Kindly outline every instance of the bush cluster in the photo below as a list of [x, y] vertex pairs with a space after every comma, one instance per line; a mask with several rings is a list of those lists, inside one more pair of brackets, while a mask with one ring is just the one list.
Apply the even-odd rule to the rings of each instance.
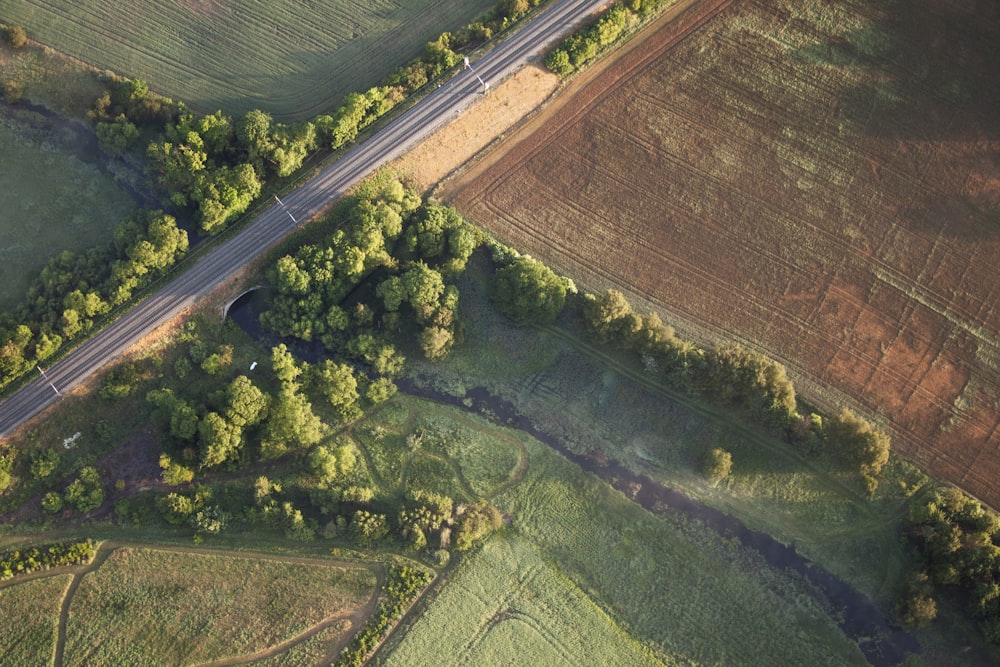
[[386, 599], [382, 602], [377, 610], [343, 650], [335, 663], [336, 667], [357, 667], [363, 664], [371, 651], [375, 649], [388, 633], [395, 621], [402, 617], [411, 603], [431, 580], [431, 575], [424, 571], [405, 566], [391, 568], [385, 588]]
[[578, 30], [565, 39], [550, 52], [546, 58], [545, 63], [550, 70], [561, 76], [566, 76], [583, 67], [620, 39], [628, 30], [642, 19], [655, 13], [669, 3], [668, 0], [627, 0], [610, 6], [594, 21]]
[[[988, 641], [1000, 645], [1000, 516], [954, 487], [942, 486], [912, 502], [909, 510], [907, 535], [921, 555], [928, 579], [941, 591], [959, 591], [972, 615], [979, 620], [981, 630]], [[904, 623], [918, 625], [933, 619], [937, 607], [924, 586], [910, 584], [897, 605], [897, 612]], [[917, 584], [923, 583], [918, 576]]]
[[52, 544], [7, 551], [0, 555], [0, 580], [8, 580], [15, 576], [64, 565], [72, 565], [88, 563], [96, 553], [96, 546], [91, 540], [79, 542], [60, 542]]

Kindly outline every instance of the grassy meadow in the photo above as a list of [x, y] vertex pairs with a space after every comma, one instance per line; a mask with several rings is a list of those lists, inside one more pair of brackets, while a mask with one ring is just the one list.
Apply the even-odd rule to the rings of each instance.
[[147, 81], [155, 92], [184, 101], [191, 107], [207, 113], [219, 109], [236, 115], [255, 108], [271, 112], [279, 121], [299, 120], [335, 110], [346, 93], [371, 87], [399, 65], [421, 53], [427, 41], [448, 29], [458, 29], [494, 5], [494, 0], [453, 0], [430, 3], [419, 0], [379, 0], [363, 3], [342, 0], [320, 3], [293, 3], [265, 0], [249, 3], [230, 0], [175, 2], [130, 2], [126, 0], [57, 0], [42, 3], [25, 0], [11, 0], [4, 5], [5, 20], [24, 26], [30, 37], [98, 67]]
[[[604, 353], [577, 334], [569, 322], [542, 332], [513, 326], [491, 310], [484, 292], [485, 266], [474, 264], [468, 279], [460, 286], [466, 318], [465, 341], [443, 362], [430, 364], [414, 361], [415, 375], [442, 390], [462, 395], [468, 387], [481, 386], [512, 403], [542, 431], [553, 436], [575, 453], [608, 457], [735, 516], [754, 529], [769, 533], [882, 603], [890, 605], [907, 554], [900, 544], [900, 519], [908, 498], [927, 478], [906, 464], [896, 463], [888, 470], [876, 500], [869, 500], [858, 479], [825, 457], [799, 451], [722, 410], [689, 398], [654, 381], [635, 364]], [[716, 446], [733, 453], [733, 475], [718, 487], [705, 482], [698, 466], [702, 456]]]
[[577, 665], [586, 664], [643, 666], [663, 664], [626, 633], [578, 587], [561, 573], [532, 542], [515, 533], [496, 536], [470, 557], [452, 577], [427, 611], [388, 654], [383, 664], [389, 667], [420, 664], [442, 666], [464, 664], [493, 665]]
[[112, 176], [98, 166], [104, 159], [95, 146], [80, 137], [82, 132], [67, 121], [50, 119], [32, 111], [0, 104], [0, 143], [4, 148], [4, 156], [0, 163], [0, 230], [4, 241], [0, 246], [0, 310], [12, 307], [22, 300], [31, 281], [54, 254], [64, 250], [80, 250], [108, 243], [121, 220], [135, 205], [132, 197], [118, 186]]
[[287, 561], [242, 556], [171, 552], [153, 549], [124, 547], [115, 549], [96, 571], [85, 575], [70, 604], [64, 665], [114, 664], [177, 664], [210, 661], [254, 653], [291, 639], [334, 616], [355, 610], [369, 601], [375, 586], [375, 575], [365, 568], [344, 568], [319, 562]]
[[[529, 464], [524, 474], [492, 500], [511, 516], [511, 526], [462, 563], [446, 586], [390, 653], [386, 664], [683, 664], [773, 664], [790, 659], [797, 664], [865, 664], [856, 646], [843, 636], [809, 586], [795, 576], [771, 570], [753, 554], [696, 526], [657, 518], [536, 440], [522, 436], [521, 443]], [[433, 411], [443, 424], [449, 410], [427, 406], [422, 412]], [[453, 434], [461, 438], [468, 432], [456, 429]]]
[[58, 620], [63, 597], [71, 581], [71, 575], [55, 575], [23, 582], [9, 582], [0, 589], [0, 616], [5, 620], [0, 629], [0, 665], [7, 667], [47, 664], [54, 654], [58, 628]]

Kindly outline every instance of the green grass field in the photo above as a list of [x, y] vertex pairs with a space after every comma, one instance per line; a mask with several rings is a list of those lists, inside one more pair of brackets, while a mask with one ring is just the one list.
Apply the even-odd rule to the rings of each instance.
[[59, 121], [51, 121], [29, 111], [0, 106], [0, 141], [5, 155], [0, 162], [0, 209], [5, 213], [0, 219], [0, 232], [4, 240], [0, 247], [0, 310], [12, 307], [23, 299], [30, 280], [36, 276], [54, 254], [64, 250], [81, 250], [110, 242], [113, 231], [134, 205], [132, 197], [117, 186], [112, 177], [100, 171], [96, 161], [104, 159], [93, 148], [82, 144], [78, 134]]
[[810, 587], [796, 575], [774, 571], [752, 553], [693, 524], [658, 518], [533, 438], [433, 402], [402, 396], [361, 421], [352, 429], [366, 461], [395, 461], [394, 466], [378, 465], [384, 475], [378, 487], [381, 494], [420, 489], [448, 492], [460, 503], [481, 496], [468, 487], [490, 489], [483, 495], [509, 515], [513, 525], [460, 565], [453, 578], [390, 654], [389, 664], [646, 664], [662, 659], [671, 664], [776, 664], [786, 659], [795, 664], [859, 664], [864, 661], [854, 644], [844, 637]]
[[[811, 456], [747, 425], [741, 418], [668, 391], [626, 360], [610, 356], [564, 326], [543, 332], [513, 326], [485, 306], [482, 267], [476, 266], [461, 287], [466, 339], [444, 362], [429, 364], [414, 360], [415, 373], [442, 390], [481, 386], [510, 401], [537, 426], [579, 454], [597, 452], [741, 519], [751, 528], [769, 533], [886, 605], [890, 605], [906, 554], [899, 541], [900, 517], [905, 510], [907, 496], [927, 478], [901, 463], [890, 468], [877, 499], [870, 501], [856, 478], [824, 458]], [[732, 477], [719, 487], [706, 483], [699, 470], [700, 456], [716, 446], [733, 452], [734, 465]]]
[[[449, 583], [389, 655], [387, 664], [603, 664], [614, 665], [655, 664], [661, 660], [669, 664], [865, 664], [859, 650], [840, 632], [809, 586], [796, 576], [771, 570], [753, 554], [694, 525], [657, 518], [533, 438], [520, 438], [530, 464], [525, 475], [493, 500], [512, 517], [512, 525], [464, 562]], [[448, 410], [429, 406], [423, 410], [445, 416]], [[502, 438], [510, 435], [497, 426], [494, 430]]]
[[440, 3], [417, 0], [378, 0], [362, 3], [339, 0], [321, 3], [227, 0], [171, 2], [130, 2], [126, 0], [56, 0], [52, 1], [14, 0], [4, 3], [4, 19], [25, 26], [29, 36], [98, 67], [147, 80], [155, 92], [184, 101], [197, 110], [211, 112], [219, 108], [235, 115], [259, 107], [281, 120], [299, 120], [335, 110], [346, 93], [374, 85], [395, 68], [420, 53], [425, 44], [443, 31], [460, 28], [495, 4], [494, 0], [448, 0]]
[[189, 664], [250, 654], [291, 639], [326, 620], [364, 605], [371, 598], [376, 576], [367, 569], [339, 567], [318, 562], [286, 561], [237, 555], [182, 553], [140, 548], [119, 548], [95, 572], [85, 575], [71, 602], [68, 619], [65, 665], [120, 664]]
[[623, 665], [635, 666], [660, 664], [653, 656], [626, 633], [581, 590], [559, 572], [540, 550], [524, 537], [512, 533], [493, 537], [457, 571], [428, 610], [403, 638], [383, 663], [389, 667], [421, 664], [442, 666], [464, 664], [487, 665]]
[[0, 616], [5, 620], [0, 626], [0, 665], [7, 667], [48, 664], [54, 653], [58, 624], [58, 618], [63, 596], [72, 578], [68, 575], [56, 575], [24, 582], [12, 582], [0, 589]]

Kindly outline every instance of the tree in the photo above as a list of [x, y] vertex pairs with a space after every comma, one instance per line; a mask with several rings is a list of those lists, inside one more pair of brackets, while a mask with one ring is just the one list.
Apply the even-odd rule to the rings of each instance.
[[293, 384], [302, 372], [302, 367], [288, 350], [285, 344], [281, 343], [276, 347], [272, 348], [272, 368], [276, 378], [284, 385], [288, 385]]
[[268, 396], [255, 386], [247, 376], [241, 374], [231, 382], [227, 389], [227, 404], [225, 415], [228, 420], [239, 427], [244, 428], [255, 426], [265, 418], [270, 400]]
[[99, 472], [93, 466], [88, 466], [81, 469], [79, 476], [67, 488], [65, 492], [65, 500], [79, 512], [86, 513], [98, 508], [104, 502], [105, 492]]
[[509, 265], [497, 270], [493, 288], [493, 300], [499, 310], [520, 325], [533, 324], [547, 324], [553, 322], [564, 307], [568, 283], [539, 261], [527, 256], [522, 256]]
[[261, 439], [261, 458], [267, 460], [276, 458], [291, 450], [307, 447], [316, 443], [321, 439], [323, 432], [322, 421], [312, 412], [312, 407], [307, 398], [295, 391], [293, 387], [285, 386], [280, 391], [271, 408], [269, 417], [264, 424]]
[[41, 481], [48, 478], [58, 469], [60, 458], [59, 452], [54, 449], [48, 448], [41, 448], [31, 450], [29, 470], [33, 479]]
[[730, 453], [720, 448], [713, 448], [706, 456], [703, 462], [702, 472], [710, 482], [716, 483], [725, 479], [729, 476], [732, 468], [732, 457]]
[[896, 616], [903, 627], [910, 629], [923, 627], [937, 618], [937, 607], [936, 602], [932, 596], [933, 591], [930, 580], [925, 572], [920, 572], [910, 577], [895, 605], [894, 610]]
[[161, 498], [158, 503], [161, 514], [166, 521], [173, 525], [183, 525], [188, 524], [195, 508], [193, 500], [189, 497], [185, 495], [176, 493], [170, 493]]
[[164, 483], [174, 486], [188, 483], [192, 481], [194, 476], [194, 471], [174, 461], [168, 454], [165, 453], [160, 456], [159, 464], [162, 470], [161, 476]]
[[140, 132], [136, 125], [129, 121], [124, 114], [120, 114], [111, 122], [98, 123], [95, 130], [101, 149], [112, 155], [121, 155], [131, 148], [139, 138]]
[[43, 497], [41, 501], [41, 506], [43, 510], [51, 514], [58, 513], [63, 507], [63, 499], [57, 492], [49, 491]]
[[191, 515], [189, 523], [196, 532], [202, 534], [220, 534], [227, 526], [231, 518], [229, 514], [225, 512], [217, 505], [209, 505], [202, 509], [197, 511]]
[[308, 460], [310, 471], [319, 478], [322, 483], [329, 484], [349, 473], [354, 467], [356, 463], [356, 454], [352, 445], [348, 442], [342, 442], [334, 448], [326, 445], [318, 446], [311, 451]]
[[343, 363], [337, 363], [327, 359], [313, 367], [312, 378], [312, 386], [334, 407], [341, 418], [345, 420], [356, 417], [359, 413], [357, 403], [359, 398], [357, 381], [350, 366]]
[[463, 511], [457, 512], [458, 518], [457, 525], [454, 536], [455, 542], [455, 548], [459, 551], [467, 551], [477, 542], [483, 539], [503, 525], [502, 515], [494, 506], [482, 503], [478, 503], [465, 507]]
[[273, 150], [273, 143], [271, 135], [272, 127], [272, 117], [266, 112], [259, 110], [250, 110], [236, 123], [236, 137], [248, 158], [249, 162], [257, 166], [262, 172], [265, 157]]
[[501, 0], [498, 6], [498, 11], [501, 17], [513, 19], [525, 14], [530, 8], [528, 0]]
[[388, 535], [389, 531], [388, 523], [384, 514], [377, 514], [364, 510], [357, 510], [354, 514], [352, 520], [350, 530], [360, 544], [364, 546], [371, 547]]
[[862, 475], [873, 478], [877, 476], [888, 461], [890, 449], [890, 436], [884, 432], [876, 429], [872, 424], [856, 415], [845, 407], [835, 418], [828, 420], [825, 430], [829, 441], [840, 448], [850, 462]]
[[431, 326], [422, 329], [418, 337], [419, 344], [426, 358], [433, 361], [443, 359], [451, 349], [454, 342], [454, 336], [451, 330], [441, 327]]
[[216, 467], [225, 463], [232, 463], [238, 460], [242, 449], [243, 440], [241, 427], [227, 420], [216, 412], [210, 412], [199, 422], [199, 440], [201, 451], [201, 464], [202, 468]]
[[393, 381], [387, 377], [380, 377], [371, 381], [368, 385], [365, 391], [365, 397], [371, 405], [378, 405], [383, 403], [393, 397], [397, 391], [397, 387]]
[[10, 486], [14, 479], [12, 473], [13, 461], [8, 455], [0, 455], [0, 492], [5, 491]]

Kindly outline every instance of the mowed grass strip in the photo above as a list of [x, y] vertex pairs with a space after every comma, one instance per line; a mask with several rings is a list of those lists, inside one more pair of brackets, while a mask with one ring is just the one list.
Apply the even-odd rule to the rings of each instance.
[[169, 2], [135, 2], [128, 0], [12, 0], [4, 6], [5, 21], [23, 25], [31, 37], [103, 69], [147, 80], [154, 91], [184, 101], [197, 110], [211, 112], [218, 108], [235, 115], [257, 107], [282, 120], [299, 120], [334, 110], [348, 92], [365, 89], [377, 83], [399, 65], [419, 54], [429, 40], [446, 30], [460, 28], [496, 3], [492, 0], [446, 0], [435, 2], [420, 0], [336, 0], [320, 3], [224, 0]]
[[63, 597], [71, 581], [71, 575], [55, 575], [29, 581], [17, 583], [0, 588], [0, 616], [4, 621], [0, 626], [0, 665], [8, 666], [35, 665], [49, 664], [54, 656], [60, 610]]
[[426, 611], [386, 658], [384, 664], [390, 667], [409, 665], [532, 665], [616, 665], [641, 666], [662, 664], [624, 631], [582, 591], [558, 571], [530, 541], [515, 533], [506, 533], [492, 538], [464, 563]]
[[358, 609], [370, 599], [376, 583], [376, 575], [364, 568], [346, 568], [314, 561], [282, 561], [238, 555], [214, 555], [125, 547], [116, 549], [96, 572], [86, 574], [70, 603], [64, 665], [191, 664], [256, 653], [298, 635], [325, 620]]

